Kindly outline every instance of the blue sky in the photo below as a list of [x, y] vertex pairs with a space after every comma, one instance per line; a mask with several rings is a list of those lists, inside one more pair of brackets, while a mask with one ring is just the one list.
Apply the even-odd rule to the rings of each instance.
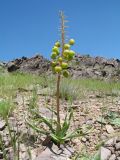
[[10, 60], [19, 57], [26, 56], [30, 57], [37, 53], [41, 53], [43, 56], [48, 58], [50, 55], [52, 46], [53, 46], [55, 41], [59, 39], [59, 34], [58, 30], [59, 26], [59, 10], [63, 10], [69, 21], [68, 25], [69, 27], [67, 31], [70, 38], [74, 38], [76, 42], [75, 46], [73, 48], [77, 53], [84, 54], [89, 54], [93, 56], [101, 56], [109, 58], [120, 58], [120, 0], [0, 0], [0, 60]]

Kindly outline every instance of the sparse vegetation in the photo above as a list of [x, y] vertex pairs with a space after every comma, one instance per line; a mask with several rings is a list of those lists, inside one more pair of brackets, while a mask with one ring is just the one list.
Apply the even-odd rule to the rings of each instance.
[[[37, 124], [39, 113], [34, 113], [33, 111], [34, 109], [38, 111], [39, 110], [38, 105], [39, 95], [37, 94], [38, 90], [38, 89], [42, 91], [45, 87], [49, 88], [49, 90], [54, 90], [53, 95], [54, 98], [55, 94], [55, 76], [54, 76], [47, 78], [47, 81], [45, 81], [45, 76], [40, 77], [38, 76], [26, 74], [26, 75], [19, 73], [16, 73], [12, 74], [5, 74], [1, 76], [0, 80], [1, 94], [1, 98], [3, 99], [14, 100], [15, 96], [19, 89], [19, 94], [23, 92], [29, 93], [34, 98], [31, 98], [29, 106], [30, 106], [29, 111], [31, 110], [33, 117], [31, 117], [35, 123], [36, 121], [37, 126], [35, 127], [39, 127], [40, 123], [42, 124], [43, 121], [39, 122], [39, 125]], [[87, 99], [90, 94], [94, 94], [98, 100], [98, 101], [103, 98], [106, 97], [105, 104], [107, 103], [107, 99], [111, 98], [112, 105], [114, 100], [115, 99], [119, 96], [120, 86], [120, 82], [107, 82], [98, 80], [88, 79], [78, 79], [64, 78], [61, 80], [60, 93], [60, 99], [67, 100], [70, 105], [69, 100], [73, 103], [77, 100], [82, 100]], [[119, 116], [117, 117], [112, 117], [114, 116], [108, 113], [109, 109], [106, 105], [106, 111], [103, 112], [103, 118], [106, 122], [106, 124], [110, 124], [115, 126], [119, 126]], [[1, 143], [3, 152], [5, 157], [7, 154], [4, 149], [5, 148], [3, 139], [2, 138]], [[51, 118], [51, 120], [53, 129], [51, 130], [55, 131], [54, 124], [55, 126], [56, 120], [53, 118], [53, 122]], [[52, 112], [53, 110], [54, 118], [56, 113], [55, 110], [55, 106], [51, 108]], [[46, 101], [49, 94], [50, 96], [49, 91], [46, 95]], [[54, 140], [56, 138], [53, 133], [55, 133], [54, 131], [52, 134]], [[69, 124], [69, 115], [67, 119], [67, 124]], [[96, 120], [100, 120], [100, 116], [98, 116]], [[104, 122], [101, 127], [104, 128], [105, 124]], [[79, 160], [81, 156], [81, 152], [78, 158], [77, 159]], [[85, 111], [86, 115], [88, 111], [88, 115], [89, 113], [89, 107], [87, 112]], [[44, 122], [48, 122], [48, 117], [46, 121], [44, 118]], [[76, 111], [72, 110], [73, 114], [74, 115]], [[117, 91], [116, 94], [113, 95], [114, 91]], [[57, 139], [57, 140], [57, 141], [61, 143], [62, 141]], [[64, 126], [63, 121], [62, 119], [62, 126]], [[39, 119], [43, 120], [43, 116]], [[44, 89], [42, 93], [44, 96]], [[46, 108], [46, 105], [42, 106]], [[0, 110], [2, 114], [2, 109], [0, 109]], [[13, 109], [11, 113], [15, 111]], [[8, 89], [11, 87], [11, 90]], [[28, 121], [30, 123], [31, 121], [32, 120]], [[103, 132], [100, 133], [103, 134]], [[16, 111], [16, 106], [15, 109]], [[83, 108], [86, 109], [88, 108]], [[9, 122], [9, 117], [8, 120]], [[50, 132], [46, 133], [47, 134]]]

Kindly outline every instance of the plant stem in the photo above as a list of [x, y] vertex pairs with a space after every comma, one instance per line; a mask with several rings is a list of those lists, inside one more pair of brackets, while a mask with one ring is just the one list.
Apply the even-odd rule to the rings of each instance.
[[[60, 91], [60, 82], [61, 76], [60, 72], [57, 76], [57, 90], [56, 95], [57, 93], [56, 97], [57, 109], [57, 131], [58, 133], [61, 129], [60, 116], [60, 101], [59, 103], [60, 99], [59, 101]], [[64, 15], [62, 11], [60, 12], [61, 24], [61, 39], [62, 45], [61, 48], [62, 46], [61, 56], [63, 56], [65, 39], [65, 26]]]
[[64, 14], [61, 10], [60, 14], [61, 18], [61, 38], [62, 48], [62, 52], [61, 56], [63, 56], [64, 49], [65, 37], [65, 25]]
[[59, 132], [61, 128], [60, 121], [60, 103], [59, 99], [60, 85], [60, 77], [61, 79], [60, 74], [58, 74], [57, 77], [57, 94], [56, 92], [57, 95], [56, 96], [57, 100], [56, 98], [57, 106], [57, 132]]

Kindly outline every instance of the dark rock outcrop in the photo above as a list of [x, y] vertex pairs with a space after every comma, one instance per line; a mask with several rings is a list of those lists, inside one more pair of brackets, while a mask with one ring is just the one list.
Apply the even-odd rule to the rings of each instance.
[[40, 55], [36, 55], [36, 56], [31, 58], [23, 57], [19, 59], [16, 59], [7, 63], [7, 68], [8, 72], [12, 72], [17, 70], [21, 72], [30, 73], [41, 74], [47, 72], [50, 66], [50, 64], [48, 60], [44, 58], [42, 58], [44, 57]]
[[[111, 79], [120, 80], [120, 60], [118, 59], [106, 59], [102, 57], [93, 57], [77, 54], [74, 59], [71, 63], [69, 69], [73, 77], [81, 77], [90, 78], [107, 79]], [[29, 73], [40, 74], [44, 73], [51, 74], [50, 61], [46, 59], [39, 55], [35, 55], [37, 56], [31, 58], [23, 57], [19, 59], [16, 59], [13, 61], [8, 62], [7, 67], [8, 71], [11, 72], [18, 70], [22, 72]]]
[[118, 60], [112, 59], [106, 59], [102, 57], [94, 57], [86, 56], [82, 56], [78, 54], [79, 55], [76, 55], [74, 60], [73, 61], [71, 65], [71, 69], [70, 70], [71, 72], [74, 77], [81, 77], [92, 78], [109, 79], [113, 78], [113, 79], [115, 78], [120, 80], [120, 60], [116, 59]]

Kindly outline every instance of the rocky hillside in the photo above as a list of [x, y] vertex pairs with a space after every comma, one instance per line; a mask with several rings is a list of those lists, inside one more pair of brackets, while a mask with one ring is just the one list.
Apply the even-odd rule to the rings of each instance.
[[12, 72], [17, 70], [21, 72], [30, 73], [41, 74], [47, 72], [50, 67], [50, 62], [46, 59], [42, 57], [44, 56], [38, 55], [35, 56], [31, 58], [23, 57], [19, 59], [16, 59], [7, 63], [7, 66], [6, 64], [8, 72]]
[[[69, 69], [73, 77], [80, 77], [91, 78], [110, 79], [116, 79], [120, 80], [120, 60], [118, 59], [106, 59], [102, 57], [98, 57], [82, 56], [79, 54], [77, 54], [71, 64], [71, 66]], [[50, 72], [50, 62], [42, 56], [40, 55], [36, 55], [35, 57], [29, 58], [23, 57], [19, 59], [16, 59], [7, 63], [7, 69], [10, 73], [11, 72], [18, 70], [22, 72], [26, 72], [39, 74], [43, 73]]]
[[120, 60], [118, 59], [114, 60], [116, 59], [106, 59], [102, 57], [94, 57], [86, 56], [82, 56], [78, 54], [79, 55], [76, 55], [74, 60], [73, 61], [71, 69], [71, 71], [73, 75], [73, 76], [78, 77], [94, 78], [109, 79], [113, 78], [118, 79], [120, 80]]

